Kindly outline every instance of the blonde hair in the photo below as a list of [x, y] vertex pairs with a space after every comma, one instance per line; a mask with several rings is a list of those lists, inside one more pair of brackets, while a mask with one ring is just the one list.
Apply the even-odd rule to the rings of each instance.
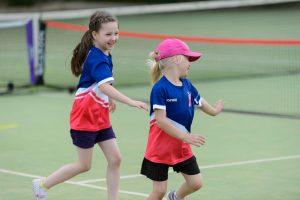
[[150, 59], [147, 60], [147, 65], [150, 67], [151, 79], [152, 84], [156, 83], [161, 77], [162, 75], [162, 70], [166, 67], [168, 67], [180, 64], [181, 63], [184, 56], [182, 55], [177, 55], [170, 57], [162, 59], [158, 61], [154, 60], [160, 56], [158, 51], [154, 51], [149, 54]]
[[151, 81], [153, 84], [156, 83], [161, 76], [162, 74], [161, 70], [160, 61], [157, 62], [155, 59], [159, 57], [159, 52], [157, 51], [152, 51], [154, 52], [150, 52], [149, 57], [151, 58], [147, 60], [147, 64], [150, 68], [151, 72], [150, 70], [151, 76]]

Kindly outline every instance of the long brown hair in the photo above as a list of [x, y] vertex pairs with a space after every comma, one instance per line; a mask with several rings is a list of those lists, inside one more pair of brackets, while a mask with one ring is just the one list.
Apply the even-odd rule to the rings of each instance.
[[71, 61], [71, 69], [73, 74], [77, 77], [82, 73], [82, 70], [83, 64], [87, 56], [89, 51], [93, 44], [93, 40], [92, 33], [94, 31], [98, 32], [101, 28], [101, 25], [106, 23], [113, 22], [117, 22], [117, 18], [113, 16], [108, 13], [102, 11], [98, 11], [94, 13], [93, 13], [91, 17], [90, 16], [89, 28], [84, 34], [80, 42], [78, 43], [73, 51], [73, 53]]

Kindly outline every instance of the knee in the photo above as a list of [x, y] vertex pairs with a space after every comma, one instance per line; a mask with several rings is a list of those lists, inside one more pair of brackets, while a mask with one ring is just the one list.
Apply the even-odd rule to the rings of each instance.
[[79, 170], [81, 173], [89, 171], [91, 169], [91, 165], [89, 164], [85, 164], [79, 163]]
[[158, 199], [163, 199], [163, 198], [165, 195], [167, 191], [167, 189], [163, 188], [158, 189], [154, 190], [154, 192], [156, 195]]
[[108, 160], [108, 165], [111, 167], [120, 167], [122, 160], [122, 159], [121, 155], [118, 155]]
[[190, 190], [196, 191], [202, 188], [203, 184], [202, 184], [201, 180], [197, 180], [199, 181], [195, 181], [189, 184], [189, 187], [192, 189]]

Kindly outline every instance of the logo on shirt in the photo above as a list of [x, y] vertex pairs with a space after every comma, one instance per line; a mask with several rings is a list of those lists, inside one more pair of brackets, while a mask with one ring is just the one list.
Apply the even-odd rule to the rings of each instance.
[[172, 98], [174, 99], [166, 99], [167, 102], [177, 102], [177, 98]]
[[191, 94], [192, 93], [188, 92], [188, 97], [189, 107], [193, 106], [192, 105], [192, 99]]

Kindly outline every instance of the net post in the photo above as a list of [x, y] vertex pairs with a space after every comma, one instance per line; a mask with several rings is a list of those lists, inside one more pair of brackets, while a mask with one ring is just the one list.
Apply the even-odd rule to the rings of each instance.
[[46, 25], [44, 21], [40, 19], [39, 24], [38, 42], [38, 57], [36, 71], [36, 85], [42, 85], [44, 84], [44, 80], [43, 75], [44, 77], [45, 61], [45, 52], [46, 34]]
[[28, 57], [29, 69], [30, 81], [33, 86], [36, 82], [35, 67], [35, 54], [34, 39], [33, 26], [33, 22], [32, 20], [28, 20], [26, 24], [26, 37], [27, 49]]
[[40, 22], [40, 13], [33, 13], [32, 17], [33, 29], [33, 33], [34, 55], [34, 68], [35, 80], [34, 85], [36, 85], [38, 80], [37, 79], [38, 76], [37, 71], [38, 62], [39, 50], [39, 40]]
[[43, 75], [44, 75], [45, 55], [45, 31], [46, 33], [45, 27], [46, 29], [45, 24], [41, 22], [39, 14], [34, 14], [31, 18], [31, 19], [27, 21], [26, 26], [26, 39], [27, 43], [28, 59], [29, 64], [30, 82], [33, 85], [40, 85], [44, 84]]

